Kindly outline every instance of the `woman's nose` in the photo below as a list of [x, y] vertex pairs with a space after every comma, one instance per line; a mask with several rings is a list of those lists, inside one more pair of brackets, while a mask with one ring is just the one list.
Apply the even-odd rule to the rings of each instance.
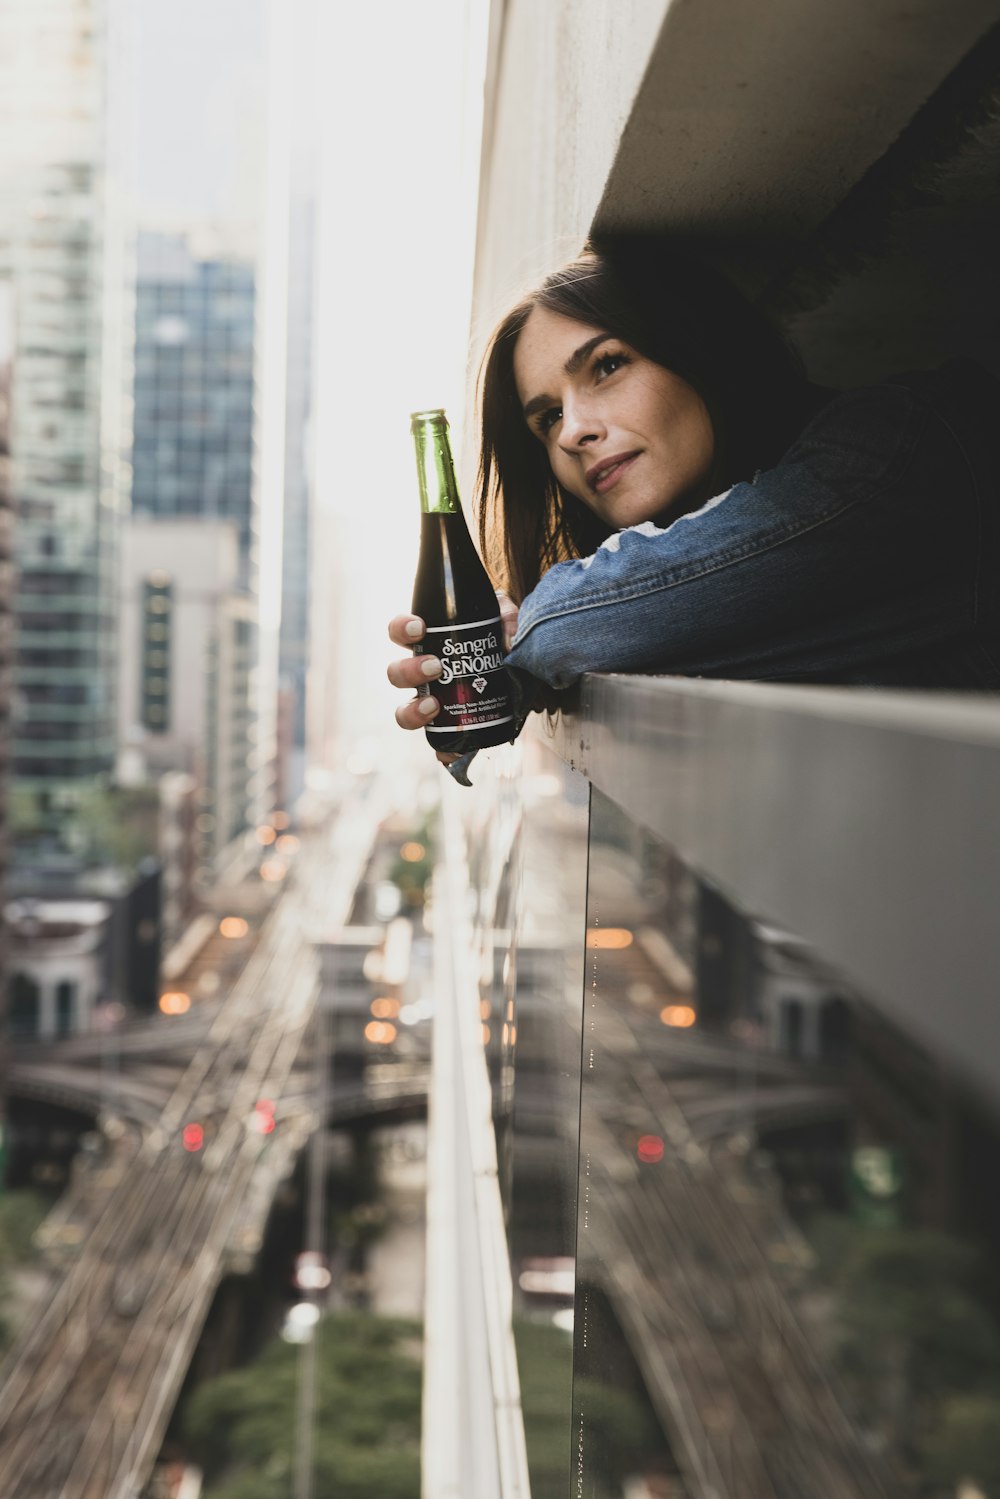
[[599, 411], [590, 402], [569, 396], [563, 403], [559, 442], [566, 451], [576, 451], [590, 443], [596, 442], [603, 436], [605, 431]]

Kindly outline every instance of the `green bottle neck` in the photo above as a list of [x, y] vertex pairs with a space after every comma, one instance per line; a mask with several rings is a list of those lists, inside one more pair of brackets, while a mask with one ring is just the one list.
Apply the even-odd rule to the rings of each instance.
[[411, 428], [415, 447], [422, 514], [460, 514], [461, 508], [450, 445], [446, 420], [443, 413], [422, 414], [418, 413], [411, 418]]

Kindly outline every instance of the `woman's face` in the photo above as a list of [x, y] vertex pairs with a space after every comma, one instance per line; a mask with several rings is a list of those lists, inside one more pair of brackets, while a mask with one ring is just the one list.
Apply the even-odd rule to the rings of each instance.
[[685, 512], [709, 499], [708, 487], [714, 452], [713, 430], [705, 402], [686, 381], [642, 355], [614, 335], [536, 306], [519, 334], [514, 354], [514, 377], [528, 429], [544, 444], [555, 479], [610, 527], [619, 529]]

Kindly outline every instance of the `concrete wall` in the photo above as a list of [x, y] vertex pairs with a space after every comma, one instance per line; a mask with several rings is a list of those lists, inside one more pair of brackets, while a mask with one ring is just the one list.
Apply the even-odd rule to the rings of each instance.
[[[74, 1033], [90, 1029], [96, 1005], [106, 996], [107, 983], [105, 945], [113, 908], [104, 901], [27, 902], [12, 902], [5, 911], [11, 927], [10, 974], [12, 983], [20, 977], [34, 985], [37, 994], [34, 1035], [51, 1040], [61, 1033]], [[61, 1032], [58, 1011], [58, 992], [61, 986], [69, 986], [69, 1009]]]
[[602, 228], [659, 228], [709, 239], [759, 237], [793, 240], [809, 234], [840, 202], [849, 188], [885, 153], [928, 97], [997, 19], [995, 0], [917, 0], [903, 7], [890, 0], [721, 0], [675, 0], [669, 7], [640, 94], [623, 135], [599, 214]]
[[[178, 520], [135, 516], [125, 526], [121, 573], [119, 700], [119, 737], [121, 744], [140, 744], [153, 763], [163, 769], [201, 771], [207, 732], [205, 679], [208, 645], [224, 613], [226, 602], [238, 584], [238, 533], [235, 523], [185, 519]], [[171, 631], [170, 716], [167, 734], [145, 734], [140, 721], [142, 629], [141, 604], [143, 578], [158, 569], [171, 575], [175, 589]]]
[[521, 0], [495, 1], [487, 90], [476, 285], [477, 323], [487, 330], [518, 293], [557, 263], [577, 253], [586, 239], [667, 8], [667, 0]]
[[[811, 312], [834, 292], [838, 310], [800, 330], [818, 378], [847, 383], [963, 353], [989, 359], [976, 333], [984, 298], [990, 297], [998, 238], [989, 209], [988, 173], [974, 154], [986, 131], [1000, 41], [996, 0], [915, 0], [904, 7], [891, 0], [588, 0], [495, 0], [487, 92], [473, 340], [474, 356], [497, 317], [523, 288], [578, 250], [590, 230], [670, 232], [720, 264], [749, 291], [766, 295], [783, 316]], [[917, 212], [898, 224], [900, 203], [936, 208], [937, 241], [931, 247]], [[972, 276], [957, 254], [941, 253], [941, 243], [982, 245]], [[869, 268], [885, 261], [890, 240], [911, 266], [895, 263], [880, 280]], [[864, 260], [872, 289], [843, 294]], [[849, 301], [849, 327], [841, 334], [836, 321]], [[832, 222], [839, 228], [833, 251], [823, 238]], [[879, 329], [862, 351], [866, 321]], [[964, 322], [968, 334], [947, 336]], [[995, 128], [988, 160], [995, 161]]]
[[[238, 530], [233, 522], [133, 516], [125, 526], [120, 614], [119, 733], [123, 750], [119, 772], [127, 779], [155, 779], [159, 774], [178, 771], [192, 774], [209, 795], [201, 816], [214, 820], [198, 839], [199, 860], [218, 859], [260, 811], [251, 804], [262, 755], [254, 713], [252, 686], [257, 635], [255, 599], [237, 590], [239, 573]], [[143, 729], [140, 716], [142, 660], [142, 581], [155, 570], [170, 574], [174, 586], [170, 651], [170, 708], [168, 732], [160, 734]]]

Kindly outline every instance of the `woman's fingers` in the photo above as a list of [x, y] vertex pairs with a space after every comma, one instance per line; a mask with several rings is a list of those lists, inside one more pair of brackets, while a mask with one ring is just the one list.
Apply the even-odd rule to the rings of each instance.
[[414, 689], [432, 682], [442, 674], [441, 662], [436, 656], [422, 655], [401, 658], [390, 662], [387, 668], [387, 677], [392, 686], [402, 689]]
[[410, 614], [402, 614], [394, 617], [390, 622], [388, 630], [390, 640], [395, 644], [401, 647], [411, 647], [423, 638], [425, 631], [424, 622], [417, 616]]
[[[396, 722], [401, 728], [409, 730], [422, 728], [432, 721], [441, 707], [433, 697], [413, 698], [395, 711]], [[460, 757], [458, 752], [436, 751], [436, 759], [446, 767]]]
[[402, 729], [412, 730], [421, 728], [432, 722], [441, 705], [432, 697], [417, 697], [410, 700], [405, 704], [395, 710], [394, 719]]
[[[395, 687], [403, 690], [431, 686], [442, 673], [442, 663], [435, 655], [411, 655], [390, 662], [387, 668], [388, 681]], [[396, 723], [405, 730], [417, 730], [432, 722], [440, 710], [440, 704], [432, 694], [413, 697], [396, 709], [394, 715]], [[393, 617], [388, 628], [389, 638], [396, 646], [411, 649], [423, 639], [426, 632], [424, 622], [416, 615], [404, 614]], [[497, 593], [505, 646], [509, 649], [517, 627], [517, 608], [506, 595]], [[436, 759], [447, 767], [462, 756], [457, 752], [436, 751]]]
[[[390, 662], [387, 668], [388, 681], [396, 688], [411, 690], [428, 685], [441, 675], [442, 667], [438, 658], [431, 655], [412, 655]], [[394, 711], [395, 720], [401, 728], [409, 730], [419, 729], [432, 720], [439, 710], [440, 705], [432, 695], [416, 696]], [[388, 631], [390, 640], [399, 647], [412, 647], [425, 635], [425, 626], [420, 618], [411, 614], [395, 616], [390, 623]]]
[[[411, 648], [422, 639], [425, 633], [425, 623], [417, 616], [404, 614], [394, 617], [389, 625], [389, 637], [395, 645], [405, 648]], [[518, 607], [506, 594], [498, 590], [496, 594], [500, 613], [505, 649], [510, 650], [517, 629], [518, 615]], [[408, 680], [393, 685], [416, 685]]]
[[[387, 668], [387, 678], [394, 687], [402, 689], [414, 689], [426, 685], [441, 675], [441, 664], [438, 658], [432, 655], [412, 655], [390, 662]], [[389, 624], [389, 638], [398, 646], [412, 648], [425, 634], [424, 622], [414, 615], [398, 615]], [[397, 722], [401, 722], [401, 713], [407, 717], [403, 727], [414, 727], [426, 721], [433, 711], [426, 709], [422, 716], [417, 711], [419, 704], [412, 702], [396, 712]], [[431, 700], [423, 698], [419, 702], [425, 704]]]

